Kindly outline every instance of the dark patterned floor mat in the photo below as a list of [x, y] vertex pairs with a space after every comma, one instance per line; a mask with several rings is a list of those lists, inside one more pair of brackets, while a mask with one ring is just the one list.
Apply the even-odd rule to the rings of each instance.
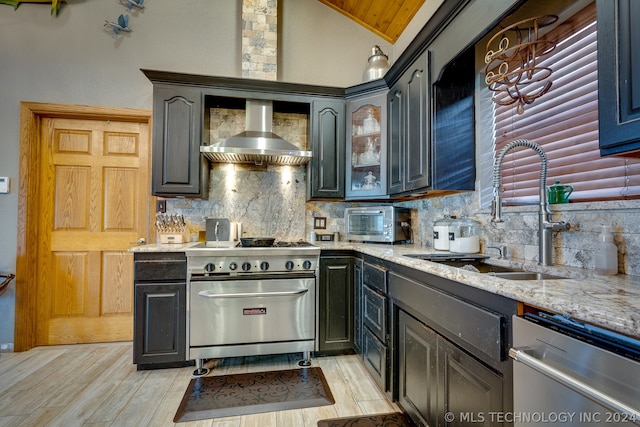
[[336, 403], [320, 367], [296, 369], [204, 377], [192, 379], [188, 387], [174, 418], [174, 422], [183, 422], [224, 417], [328, 405]]
[[318, 427], [414, 427], [415, 425], [407, 415], [398, 412], [398, 413], [379, 414], [375, 415], [369, 415], [321, 420], [317, 424]]

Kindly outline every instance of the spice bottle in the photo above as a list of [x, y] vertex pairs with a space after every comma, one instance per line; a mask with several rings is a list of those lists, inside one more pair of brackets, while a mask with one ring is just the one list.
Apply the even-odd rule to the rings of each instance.
[[599, 274], [608, 275], [615, 275], [618, 271], [618, 252], [615, 244], [611, 227], [606, 225], [602, 226], [601, 233], [599, 236], [595, 254], [595, 269]]

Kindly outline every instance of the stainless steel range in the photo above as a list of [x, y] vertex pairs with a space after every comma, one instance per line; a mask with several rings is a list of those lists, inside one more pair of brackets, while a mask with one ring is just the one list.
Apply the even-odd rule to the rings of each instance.
[[203, 367], [204, 359], [286, 353], [303, 352], [304, 356], [300, 364], [306, 366], [310, 365], [310, 352], [317, 350], [317, 282], [320, 248], [305, 242], [278, 242], [268, 247], [209, 247], [205, 243], [186, 250], [188, 275], [187, 290], [187, 357], [196, 361], [194, 376], [206, 375], [209, 371]]

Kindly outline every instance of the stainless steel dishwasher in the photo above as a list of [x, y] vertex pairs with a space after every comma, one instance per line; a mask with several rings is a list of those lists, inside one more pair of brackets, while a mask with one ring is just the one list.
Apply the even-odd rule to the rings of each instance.
[[513, 317], [513, 346], [508, 354], [513, 358], [514, 412], [508, 415], [513, 421], [513, 426], [621, 426], [640, 425], [640, 341], [573, 320], [564, 316], [540, 312]]

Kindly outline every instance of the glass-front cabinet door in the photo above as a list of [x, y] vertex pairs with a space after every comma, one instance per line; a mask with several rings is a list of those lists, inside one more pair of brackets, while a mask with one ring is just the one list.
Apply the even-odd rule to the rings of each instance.
[[348, 113], [347, 118], [347, 148], [346, 199], [359, 199], [385, 196], [387, 192], [386, 167], [387, 151], [386, 142], [386, 105], [387, 91], [352, 99], [347, 102]]

